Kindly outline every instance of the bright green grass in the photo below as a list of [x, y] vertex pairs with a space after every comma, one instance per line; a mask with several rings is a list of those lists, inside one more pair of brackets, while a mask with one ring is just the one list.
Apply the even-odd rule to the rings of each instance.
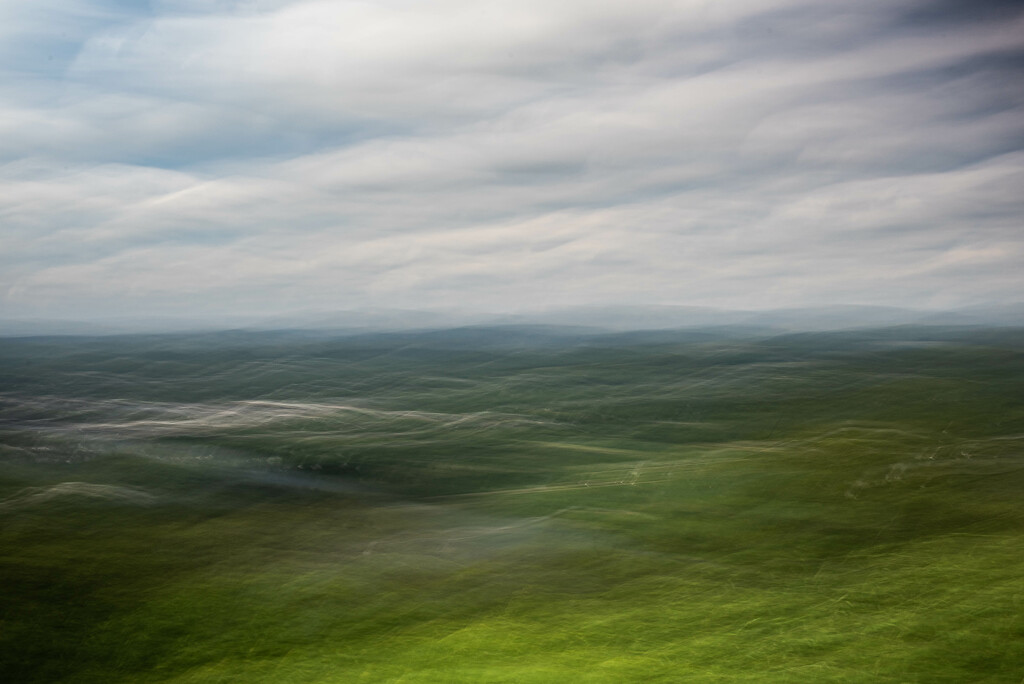
[[1018, 333], [902, 331], [956, 342], [937, 346], [887, 346], [894, 332], [860, 335], [646, 344], [609, 339], [583, 346], [553, 344], [515, 347], [389, 338], [325, 340], [200, 340], [160, 338], [0, 343], [6, 385], [0, 469], [1, 677], [14, 682], [1020, 682], [1024, 674], [1023, 357]]

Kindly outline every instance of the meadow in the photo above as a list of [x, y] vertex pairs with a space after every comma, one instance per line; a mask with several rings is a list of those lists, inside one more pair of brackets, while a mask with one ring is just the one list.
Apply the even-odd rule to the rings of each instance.
[[1021, 682], [1024, 672], [1024, 330], [910, 327], [801, 334], [729, 329], [602, 334], [582, 329], [514, 327], [349, 335], [293, 331], [0, 339], [0, 680], [7, 682], [273, 682], [277, 683], [430, 682]]

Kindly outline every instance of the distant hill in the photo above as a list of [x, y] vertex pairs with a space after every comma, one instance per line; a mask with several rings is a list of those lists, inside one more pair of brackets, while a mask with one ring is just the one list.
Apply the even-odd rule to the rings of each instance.
[[286, 315], [222, 317], [216, 319], [162, 318], [114, 318], [86, 320], [0, 319], [0, 336], [71, 335], [95, 335], [233, 330], [265, 331], [278, 330], [302, 330], [349, 334], [412, 331], [442, 331], [456, 328], [503, 327], [510, 335], [542, 337], [558, 330], [557, 336], [610, 332], [716, 329], [720, 332], [819, 331], [913, 325], [942, 326], [1024, 326], [1024, 304], [975, 307], [948, 311], [907, 309], [892, 307], [845, 305], [753, 311], [665, 305], [642, 305], [583, 306], [521, 312], [489, 314], [457, 311], [378, 310], [304, 311]]

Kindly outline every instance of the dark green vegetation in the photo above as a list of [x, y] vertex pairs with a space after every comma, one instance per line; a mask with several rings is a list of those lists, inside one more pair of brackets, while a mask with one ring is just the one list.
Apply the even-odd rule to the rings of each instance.
[[1024, 339], [1018, 330], [897, 330], [755, 338], [731, 334], [558, 335], [540, 330], [475, 330], [336, 338], [279, 334], [0, 340], [0, 587], [0, 681], [17, 682], [1019, 682], [1024, 674]]

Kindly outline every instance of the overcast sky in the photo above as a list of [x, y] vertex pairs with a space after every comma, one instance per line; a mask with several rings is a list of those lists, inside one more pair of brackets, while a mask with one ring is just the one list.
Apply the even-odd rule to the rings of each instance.
[[140, 314], [205, 316], [379, 307], [505, 312], [582, 304], [679, 304], [751, 309], [848, 303], [943, 308], [1024, 301], [1024, 18], [1021, 3], [956, 0], [295, 0], [1, 0], [0, 13], [0, 317], [93, 317]]

